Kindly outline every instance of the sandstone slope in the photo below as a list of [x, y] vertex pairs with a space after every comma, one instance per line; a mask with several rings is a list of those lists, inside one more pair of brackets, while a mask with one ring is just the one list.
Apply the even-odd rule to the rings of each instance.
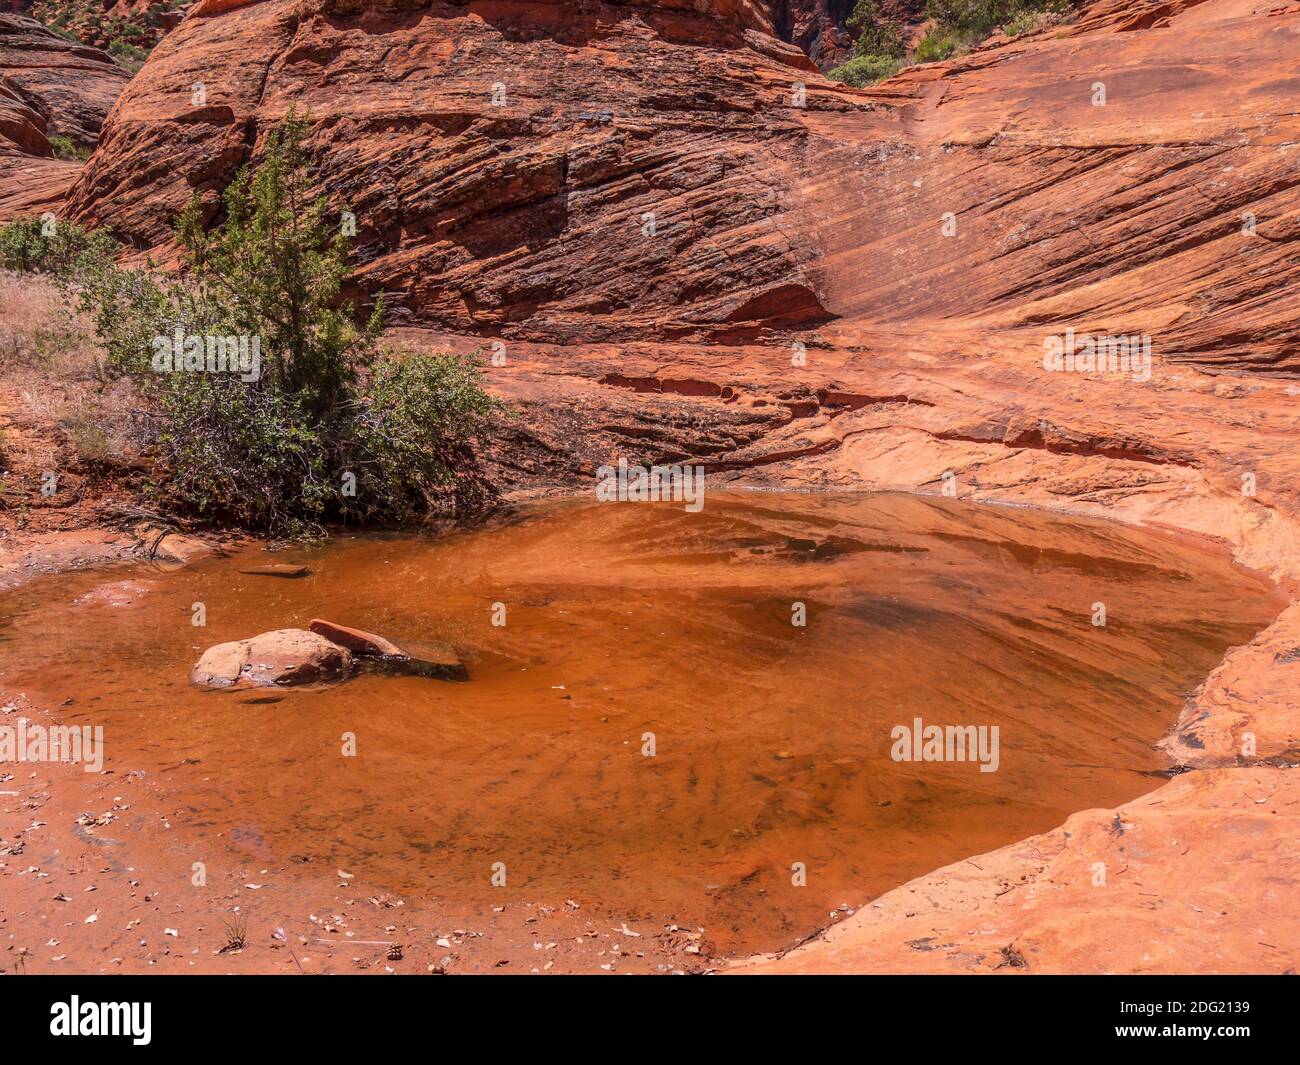
[[80, 168], [80, 163], [55, 159], [49, 137], [65, 136], [78, 146], [89, 150], [96, 143], [103, 120], [130, 77], [103, 51], [70, 42], [29, 17], [0, 13], [0, 221], [57, 206]]
[[[51, 135], [64, 135], [82, 147], [94, 147], [104, 119], [129, 79], [129, 74], [98, 49], [70, 42], [32, 19], [16, 15], [0, 14], [0, 76], [44, 121], [43, 129]], [[34, 146], [31, 154], [40, 154]]]
[[[330, 0], [269, 0], [240, 6], [202, 4], [162, 43], [123, 96], [100, 146], [71, 193], [70, 210], [77, 219], [111, 226], [140, 246], [166, 241], [176, 211], [198, 190], [216, 212], [218, 191], [259, 148], [270, 125], [293, 107], [313, 115], [322, 185], [358, 219], [361, 287], [391, 292], [398, 317], [468, 332], [570, 341], [706, 333], [758, 318], [807, 322], [824, 318], [804, 270], [813, 249], [796, 250], [780, 223], [782, 176], [773, 155], [806, 137], [797, 115], [771, 102], [811, 72], [805, 55], [770, 36], [762, 8], [730, 2], [719, 13], [697, 14], [690, 5], [404, 4], [378, 9]], [[193, 85], [204, 85], [203, 104], [194, 103]]]

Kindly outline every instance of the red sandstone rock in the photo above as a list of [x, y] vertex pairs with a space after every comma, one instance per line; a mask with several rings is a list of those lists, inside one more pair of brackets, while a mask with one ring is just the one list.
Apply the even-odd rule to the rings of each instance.
[[0, 137], [9, 142], [9, 148], [23, 154], [49, 156], [52, 150], [46, 136], [47, 125], [44, 116], [31, 105], [19, 87], [0, 75]]
[[219, 644], [205, 651], [190, 674], [192, 682], [206, 687], [296, 685], [343, 677], [352, 670], [352, 655], [348, 650], [313, 632], [297, 629], [283, 629], [260, 634], [249, 639]]
[[[649, 4], [527, 5], [496, 16], [449, 4], [406, 13], [331, 0], [266, 0], [207, 15], [201, 6], [152, 55], [115, 110], [104, 145], [76, 183], [68, 206], [78, 220], [115, 226], [138, 244], [167, 242], [175, 214], [197, 187], [215, 208], [217, 193], [291, 105], [313, 113], [323, 189], [359, 218], [359, 286], [389, 292], [397, 319], [481, 337], [570, 343], [771, 338], [773, 330], [828, 320], [907, 327], [916, 336], [938, 323], [970, 322], [978, 335], [1045, 322], [1157, 332], [1166, 357], [1209, 366], [1287, 367], [1297, 359], [1291, 255], [1300, 202], [1291, 174], [1296, 121], [1274, 67], [1296, 42], [1296, 13], [1271, 15], [1242, 0], [1205, 4], [1107, 4], [1059, 37], [1045, 33], [902, 74], [871, 93], [820, 83], [797, 52], [786, 66], [771, 57], [783, 46], [741, 9], [726, 19]], [[807, 81], [807, 107], [790, 107], [794, 82]], [[1242, 215], [1257, 217], [1256, 238], [1242, 237]], [[1107, 84], [1106, 106], [1093, 106], [1094, 83]], [[947, 213], [957, 221], [954, 238], [940, 233]], [[207, 102], [192, 103], [192, 85], [203, 82]]]
[[409, 657], [403, 650], [383, 637], [363, 630], [341, 625], [322, 619], [312, 619], [307, 626], [311, 631], [347, 648], [355, 654], [365, 656], [391, 658], [405, 658]]
[[[160, 44], [119, 102], [104, 139], [70, 196], [69, 209], [79, 221], [110, 225], [139, 245], [169, 241], [175, 214], [197, 189], [216, 210], [218, 192], [261, 147], [269, 127], [292, 107], [311, 112], [323, 189], [358, 217], [359, 286], [392, 291], [395, 320], [419, 321], [484, 335], [572, 340], [745, 334], [773, 320], [784, 327], [826, 320], [805, 265], [812, 260], [788, 211], [786, 166], [808, 138], [789, 100], [795, 84], [813, 75], [804, 54], [766, 33], [755, 7], [722, 4], [701, 15], [691, 5], [538, 3], [500, 8], [437, 4], [380, 9], [333, 0], [267, 0], [209, 14], [200, 6]], [[867, 110], [868, 103], [846, 98], [837, 107]], [[192, 102], [195, 83], [205, 84], [205, 103]]]
[[6, 87], [17, 92], [25, 103], [43, 119], [49, 133], [67, 136], [80, 145], [91, 147], [96, 143], [102, 122], [131, 76], [104, 52], [68, 41], [33, 19], [17, 15], [0, 14], [0, 75]]
[[61, 210], [63, 199], [81, 164], [54, 158], [49, 138], [58, 135], [66, 136], [85, 148], [95, 145], [101, 124], [129, 77], [106, 53], [70, 42], [30, 18], [0, 13], [0, 223], [17, 216]]

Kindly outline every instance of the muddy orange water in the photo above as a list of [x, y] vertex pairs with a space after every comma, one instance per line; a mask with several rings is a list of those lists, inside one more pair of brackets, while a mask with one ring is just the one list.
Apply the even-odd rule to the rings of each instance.
[[[1115, 805], [1152, 789], [1167, 764], [1151, 745], [1170, 729], [1184, 699], [1230, 646], [1250, 640], [1281, 605], [1265, 584], [1198, 545], [1103, 523], [904, 496], [713, 495], [696, 515], [675, 504], [545, 503], [444, 535], [347, 536], [273, 557], [310, 565], [312, 576], [291, 581], [238, 573], [268, 555], [250, 550], [167, 574], [149, 567], [51, 578], [0, 599], [0, 686], [46, 699], [68, 723], [104, 725], [109, 768], [153, 773], [184, 758], [200, 760], [178, 798], [177, 838], [200, 855], [233, 846], [248, 856], [358, 875], [389, 890], [491, 906], [522, 899], [560, 906], [567, 898], [620, 917], [701, 927], [722, 952], [781, 948], [827, 922], [833, 908], [856, 905], [918, 874], [1052, 827], [1080, 808]], [[251, 702], [257, 693], [197, 691], [186, 676], [206, 645], [305, 623], [315, 615], [377, 631], [400, 643], [442, 640], [460, 649], [472, 678], [466, 683], [367, 674], [328, 688], [277, 691], [279, 702]], [[891, 729], [922, 724], [998, 726], [998, 771], [984, 774], [977, 762], [894, 761]], [[205, 604], [206, 628], [191, 625], [194, 603]], [[344, 755], [344, 734], [355, 734], [355, 756]], [[505, 625], [493, 625], [494, 604], [504, 604]]]

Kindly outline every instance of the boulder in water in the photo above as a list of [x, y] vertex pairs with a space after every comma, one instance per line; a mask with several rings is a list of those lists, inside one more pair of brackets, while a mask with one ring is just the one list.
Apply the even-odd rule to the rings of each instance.
[[208, 687], [253, 686], [289, 686], [345, 677], [353, 671], [353, 657], [348, 649], [314, 632], [300, 629], [282, 629], [263, 633], [248, 639], [220, 644], [210, 648], [203, 654], [191, 672], [193, 683]]

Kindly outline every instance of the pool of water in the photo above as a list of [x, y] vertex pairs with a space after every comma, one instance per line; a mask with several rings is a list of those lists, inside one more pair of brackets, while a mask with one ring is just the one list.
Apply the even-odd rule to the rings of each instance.
[[[109, 768], [154, 773], [185, 758], [199, 761], [174, 797], [178, 840], [216, 836], [259, 859], [345, 870], [387, 889], [491, 906], [518, 899], [559, 906], [568, 898], [622, 917], [702, 927], [722, 951], [778, 949], [826, 922], [831, 909], [862, 902], [923, 872], [1053, 827], [1077, 809], [1118, 804], [1151, 789], [1167, 762], [1153, 750], [1187, 696], [1230, 646], [1248, 641], [1281, 607], [1270, 587], [1198, 545], [1107, 523], [894, 495], [712, 494], [699, 514], [677, 505], [559, 501], [534, 505], [440, 535], [347, 536], [273, 557], [311, 566], [309, 578], [285, 580], [239, 573], [268, 555], [247, 549], [166, 574], [149, 565], [48, 578], [0, 598], [0, 687], [46, 699], [71, 724], [104, 724]], [[204, 647], [321, 617], [376, 631], [399, 643], [448, 642], [460, 650], [471, 676], [464, 684], [410, 676], [363, 675], [335, 686], [273, 693], [205, 692], [188, 684], [188, 672]], [[899, 731], [927, 725], [997, 728], [997, 762], [897, 760]], [[195, 603], [204, 604], [206, 626], [192, 625]]]

